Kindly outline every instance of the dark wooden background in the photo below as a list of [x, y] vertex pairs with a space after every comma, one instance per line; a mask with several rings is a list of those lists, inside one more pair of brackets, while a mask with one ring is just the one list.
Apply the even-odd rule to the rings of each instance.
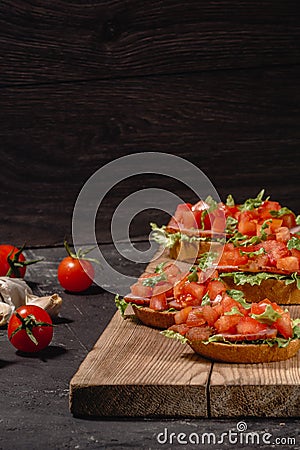
[[[0, 197], [0, 241], [20, 244], [26, 240], [28, 246], [59, 245], [65, 236], [70, 237], [72, 210], [81, 187], [96, 170], [115, 158], [135, 152], [161, 151], [181, 156], [196, 164], [213, 182], [221, 197], [231, 193], [239, 200], [254, 195], [263, 187], [274, 198], [300, 213], [299, 187], [300, 97], [300, 16], [298, 0], [208, 1], [189, 0], [141, 1], [128, 0], [102, 1], [34, 0], [30, 1], [6, 0], [0, 3], [0, 147], [1, 160]], [[117, 193], [113, 191], [103, 205], [98, 226], [98, 239], [102, 242], [110, 242], [109, 223], [113, 210], [122, 199], [138, 185], [136, 180], [128, 180]], [[132, 235], [142, 237], [148, 234], [148, 218], [160, 222], [162, 215], [152, 211], [137, 218], [136, 227], [132, 227]], [[182, 185], [170, 185], [170, 180], [149, 176], [149, 184], [174, 189], [187, 200], [194, 200]], [[147, 186], [148, 181], [141, 177], [140, 185]]]

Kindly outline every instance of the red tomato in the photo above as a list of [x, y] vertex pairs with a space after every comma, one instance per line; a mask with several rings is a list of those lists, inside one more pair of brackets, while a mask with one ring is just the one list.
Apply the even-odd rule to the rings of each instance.
[[217, 280], [213, 280], [208, 282], [207, 291], [210, 299], [213, 300], [215, 299], [217, 295], [222, 293], [226, 291], [226, 288], [223, 282]]
[[[19, 249], [12, 245], [0, 245], [0, 276], [6, 276], [10, 268], [10, 266], [7, 260], [8, 257], [11, 252], [10, 259], [13, 259], [15, 254], [19, 251]], [[18, 268], [19, 272], [19, 275], [13, 273], [9, 276], [14, 277], [19, 277], [23, 278], [25, 274], [26, 270], [26, 266]], [[18, 258], [18, 262], [24, 262], [25, 258], [23, 254], [21, 253]]]
[[204, 325], [206, 322], [203, 316], [203, 314], [202, 309], [199, 309], [195, 308], [190, 311], [186, 320], [186, 324], [191, 327], [195, 327]]
[[90, 261], [82, 259], [75, 258], [71, 256], [68, 256], [63, 259], [59, 265], [58, 270], [58, 279], [62, 287], [67, 290], [71, 292], [79, 292], [84, 291], [90, 287], [93, 281], [94, 275], [94, 269]]
[[238, 315], [226, 315], [222, 316], [215, 322], [214, 326], [216, 329], [218, 333], [222, 333], [226, 332], [228, 333], [235, 334], [236, 332], [236, 327], [239, 322], [242, 316]]
[[272, 216], [270, 213], [270, 211], [278, 211], [281, 209], [281, 205], [277, 202], [271, 201], [264, 201], [263, 203], [258, 209], [259, 216], [264, 220], [269, 219], [267, 218], [272, 218]]
[[269, 265], [277, 266], [276, 265], [276, 261], [281, 258], [283, 258], [287, 256], [289, 256], [289, 251], [286, 246], [283, 242], [279, 242], [275, 240], [268, 240], [258, 245], [266, 250], [269, 258]]
[[35, 305], [20, 306], [11, 317], [8, 324], [8, 337], [13, 346], [19, 350], [28, 353], [37, 352], [47, 347], [51, 341], [53, 336], [53, 330], [52, 321], [48, 313], [43, 309]]
[[290, 238], [291, 236], [289, 229], [290, 228], [284, 227], [286, 226], [280, 226], [276, 231], [276, 239], [277, 241], [286, 243]]
[[208, 325], [212, 327], [220, 315], [219, 315], [217, 310], [209, 305], [205, 305], [202, 309], [203, 318], [204, 318]]
[[251, 219], [246, 216], [242, 216], [246, 214], [246, 213], [242, 212], [240, 216], [238, 226], [238, 231], [244, 235], [251, 236], [252, 236], [256, 235], [257, 229], [257, 222], [255, 219]]
[[225, 244], [223, 253], [221, 257], [219, 262], [219, 266], [239, 266], [247, 264], [248, 260], [248, 256], [246, 255], [241, 255], [239, 248], [235, 248], [232, 244]]
[[188, 316], [192, 309], [192, 306], [188, 306], [184, 308], [175, 313], [174, 319], [176, 324], [181, 324], [186, 322]]
[[276, 263], [276, 267], [279, 269], [286, 270], [292, 272], [298, 271], [299, 269], [299, 262], [296, 256], [288, 256], [286, 257], [285, 257], [278, 259]]
[[243, 317], [241, 317], [239, 322], [237, 325], [237, 333], [240, 334], [246, 335], [247, 334], [255, 334], [261, 331], [264, 331], [269, 327], [265, 324], [263, 324], [259, 322], [255, 319], [251, 317], [247, 316]]
[[282, 317], [278, 319], [277, 320], [274, 324], [274, 326], [283, 337], [287, 339], [292, 337], [293, 336], [293, 332], [291, 320], [289, 312], [284, 312], [283, 314], [282, 312]]
[[204, 294], [205, 290], [205, 286], [196, 282], [188, 282], [190, 283], [186, 283], [184, 287], [184, 294], [189, 294], [195, 298], [201, 300]]
[[286, 214], [281, 217], [282, 221], [282, 226], [288, 227], [290, 229], [296, 226], [296, 219], [295, 214], [291, 213], [287, 213], [289, 214]]

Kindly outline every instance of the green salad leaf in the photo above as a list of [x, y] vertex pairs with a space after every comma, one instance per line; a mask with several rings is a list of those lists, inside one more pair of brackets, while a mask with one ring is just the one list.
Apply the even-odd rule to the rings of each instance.
[[218, 256], [218, 253], [210, 251], [211, 252], [206, 252], [202, 254], [200, 258], [197, 259], [198, 267], [203, 271], [216, 264], [216, 260]]
[[151, 277], [145, 278], [142, 280], [142, 284], [147, 287], [153, 287], [158, 283], [161, 281], [165, 281], [167, 280], [167, 276], [163, 271], [161, 274]]
[[160, 332], [160, 334], [164, 335], [165, 337], [178, 340], [183, 344], [184, 344], [188, 342], [188, 339], [180, 334], [180, 333], [170, 330], [167, 329]]
[[162, 273], [165, 265], [166, 265], [167, 261], [165, 261], [160, 263], [155, 267], [155, 268], [154, 272], [160, 274]]
[[293, 236], [292, 238], [288, 240], [287, 244], [287, 248], [290, 250], [295, 249], [300, 250], [300, 238]]
[[240, 250], [241, 255], [246, 255], [250, 258], [264, 254], [266, 254], [267, 253], [265, 249], [262, 246], [259, 250], [247, 252], [247, 251]]
[[259, 322], [264, 324], [271, 325], [275, 322], [280, 318], [282, 317], [280, 313], [279, 313], [273, 309], [272, 305], [268, 304], [266, 307], [264, 312], [260, 314], [250, 314], [250, 318], [251, 317], [255, 319]]
[[233, 306], [230, 311], [224, 312], [224, 315], [228, 315], [229, 316], [234, 315], [238, 315], [243, 316], [243, 313], [240, 312], [238, 308], [239, 307]]
[[128, 306], [128, 304], [125, 300], [120, 298], [119, 294], [118, 293], [115, 297], [115, 302], [116, 306], [120, 312], [122, 317], [124, 318], [125, 312]]
[[281, 217], [286, 214], [295, 214], [290, 209], [286, 207], [283, 207], [277, 211], [275, 210], [271, 210], [269, 211], [272, 216], [272, 217], [276, 218]]
[[256, 197], [247, 199], [239, 208], [242, 211], [250, 211], [256, 208], [257, 208], [263, 204], [263, 202], [269, 199], [269, 197], [268, 197], [264, 200], [263, 201], [264, 192], [265, 192], [263, 188]]
[[210, 305], [211, 301], [208, 293], [207, 291], [204, 296], [202, 298], [201, 306], [203, 306]]
[[235, 202], [233, 197], [230, 193], [227, 197], [226, 202], [226, 206], [232, 207], [230, 206], [235, 206]]
[[251, 304], [247, 303], [245, 299], [243, 291], [232, 289], [230, 290], [226, 290], [226, 293], [236, 301], [241, 304], [241, 306], [245, 309], [249, 309], [251, 308]]

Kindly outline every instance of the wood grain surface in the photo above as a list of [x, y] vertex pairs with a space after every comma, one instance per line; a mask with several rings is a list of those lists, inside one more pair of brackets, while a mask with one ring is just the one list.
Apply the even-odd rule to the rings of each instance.
[[[188, 345], [183, 345], [179, 342], [167, 339], [156, 330], [139, 323], [130, 311], [126, 320], [122, 319], [120, 313], [116, 313], [92, 350], [87, 356], [70, 382], [70, 410], [75, 416], [92, 417], [196, 417], [300, 417], [300, 352], [288, 360], [274, 363], [252, 364], [240, 364], [216, 363], [195, 354]], [[169, 260], [166, 254], [158, 252], [151, 263], [147, 265], [145, 272], [150, 274], [158, 263]], [[300, 317], [300, 305], [288, 307], [293, 318]]]
[[118, 417], [207, 417], [207, 409], [206, 386], [209, 377], [211, 366], [209, 361], [199, 358], [189, 349], [160, 335], [158, 331], [136, 323], [130, 319], [123, 320], [118, 311], [108, 326], [82, 364], [70, 383], [70, 409], [75, 416]]
[[[136, 79], [7, 88], [1, 91], [0, 127], [1, 147], [1, 165], [4, 175], [0, 182], [1, 192], [0, 207], [3, 212], [0, 228], [2, 240], [18, 242], [26, 240], [29, 245], [59, 244], [65, 235], [70, 236], [72, 211], [77, 197], [83, 185], [96, 170], [115, 158], [135, 152], [160, 151], [181, 156], [196, 164], [210, 179], [223, 199], [231, 192], [239, 201], [254, 195], [264, 186], [268, 195], [295, 210], [300, 211], [298, 186], [299, 172], [300, 68], [252, 70], [251, 76], [244, 71], [219, 71], [202, 74]], [[98, 240], [105, 242], [111, 241], [110, 220], [116, 206], [129, 194], [143, 187], [162, 187], [177, 193], [184, 200], [196, 200], [195, 195], [179, 182], [154, 175], [128, 179], [112, 189], [101, 205], [98, 217]], [[163, 223], [167, 219], [161, 212], [152, 210], [138, 216], [131, 230], [134, 237], [149, 234], [149, 220]], [[21, 227], [22, 237], [17, 235]]]
[[[228, 413], [231, 417], [246, 417], [251, 416], [274, 417], [299, 417], [300, 413], [300, 352], [296, 356], [288, 360], [274, 363], [251, 365], [214, 363], [210, 380], [209, 388], [210, 392], [210, 406], [211, 417], [228, 417]], [[290, 306], [289, 309], [293, 318], [300, 317], [300, 306]]]
[[146, 2], [131, 0], [77, 2], [54, 0], [50, 2], [10, 0], [1, 3], [0, 12], [1, 75], [0, 80], [1, 85], [131, 76], [195, 71], [225, 68], [255, 67], [268, 65], [299, 64], [300, 60], [299, 49], [300, 27], [297, 1], [274, 2], [253, 0], [246, 3], [228, 0], [201, 2], [190, 0], [183, 2], [173, 0], [161, 1], [157, 0]]

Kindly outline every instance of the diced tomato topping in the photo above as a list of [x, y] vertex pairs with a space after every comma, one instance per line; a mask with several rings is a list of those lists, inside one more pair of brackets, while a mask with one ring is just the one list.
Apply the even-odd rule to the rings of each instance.
[[244, 316], [246, 317], [241, 317], [239, 322], [236, 327], [238, 335], [239, 334], [244, 334], [242, 335], [251, 334], [255, 334], [261, 331], [264, 331], [269, 327], [265, 324], [263, 324], [259, 322], [255, 319], [249, 316]]
[[216, 329], [218, 333], [222, 333], [226, 332], [232, 334], [236, 333], [236, 327], [242, 317], [239, 315], [223, 315], [215, 322], [214, 326]]
[[282, 219], [282, 226], [288, 227], [290, 229], [296, 226], [296, 219], [295, 214], [291, 213], [287, 213], [289, 214], [286, 214], [281, 217]]
[[156, 295], [151, 297], [149, 307], [154, 310], [159, 311], [163, 311], [167, 309], [168, 309], [168, 305], [166, 297], [167, 296], [163, 293]]
[[264, 299], [257, 303], [253, 303], [251, 304], [251, 308], [250, 310], [251, 314], [255, 314], [258, 315], [262, 314], [265, 310], [267, 305], [272, 305], [271, 301], [268, 299]]
[[239, 266], [247, 264], [248, 260], [248, 256], [246, 255], [241, 255], [239, 248], [235, 248], [232, 244], [225, 244], [223, 253], [221, 257], [219, 262], [219, 266]]
[[295, 249], [291, 249], [290, 251], [292, 256], [296, 257], [298, 260], [300, 265], [300, 250]]
[[184, 294], [189, 294], [195, 298], [201, 301], [205, 291], [205, 286], [196, 282], [189, 282], [185, 284], [184, 289]]
[[281, 205], [277, 202], [273, 201], [266, 200], [268, 201], [264, 201], [262, 205], [258, 208], [258, 213], [260, 217], [264, 220], [269, 219], [267, 218], [272, 218], [272, 216], [270, 213], [270, 211], [278, 211], [281, 209]]
[[208, 325], [212, 327], [221, 314], [218, 313], [217, 309], [209, 305], [206, 305], [202, 307], [202, 314], [204, 319], [207, 323]]
[[289, 229], [290, 228], [284, 227], [286, 226], [280, 226], [276, 231], [276, 239], [277, 241], [286, 243], [290, 238], [291, 236]]
[[188, 306], [184, 308], [175, 313], [174, 318], [176, 324], [180, 324], [185, 323], [189, 314], [192, 309], [192, 306]]
[[248, 212], [242, 212], [240, 215], [238, 225], [238, 231], [244, 235], [251, 236], [252, 236], [256, 235], [257, 227], [257, 219], [250, 219]]
[[223, 309], [223, 313], [226, 312], [230, 312], [234, 307], [238, 309], [243, 315], [247, 314], [247, 310], [244, 308], [243, 308], [241, 304], [228, 295], [224, 295], [224, 296], [221, 301], [221, 304]]
[[195, 308], [190, 311], [186, 320], [186, 324], [191, 327], [201, 326], [205, 324], [206, 322], [203, 316], [203, 313], [201, 307], [200, 309]]
[[289, 256], [289, 251], [286, 246], [283, 242], [279, 242], [275, 240], [268, 240], [258, 245], [264, 248], [268, 255], [269, 261], [269, 265], [276, 266], [276, 261], [281, 258], [285, 258], [283, 257]]
[[214, 312], [214, 314], [215, 314], [219, 317], [223, 314], [224, 310], [223, 311], [223, 307], [221, 303], [218, 304], [213, 306], [212, 307], [212, 308]]
[[217, 295], [222, 293], [226, 291], [226, 288], [223, 282], [217, 280], [209, 281], [209, 282], [207, 286], [207, 291], [210, 299], [213, 300], [215, 299]]
[[274, 324], [274, 326], [283, 337], [287, 339], [292, 337], [293, 336], [293, 332], [291, 320], [289, 312], [283, 312], [282, 317], [277, 319], [277, 320]]
[[286, 270], [291, 272], [298, 271], [299, 269], [299, 262], [297, 258], [297, 257], [292, 256], [288, 256], [288, 257], [281, 258], [277, 260], [276, 265], [277, 268], [279, 269]]

